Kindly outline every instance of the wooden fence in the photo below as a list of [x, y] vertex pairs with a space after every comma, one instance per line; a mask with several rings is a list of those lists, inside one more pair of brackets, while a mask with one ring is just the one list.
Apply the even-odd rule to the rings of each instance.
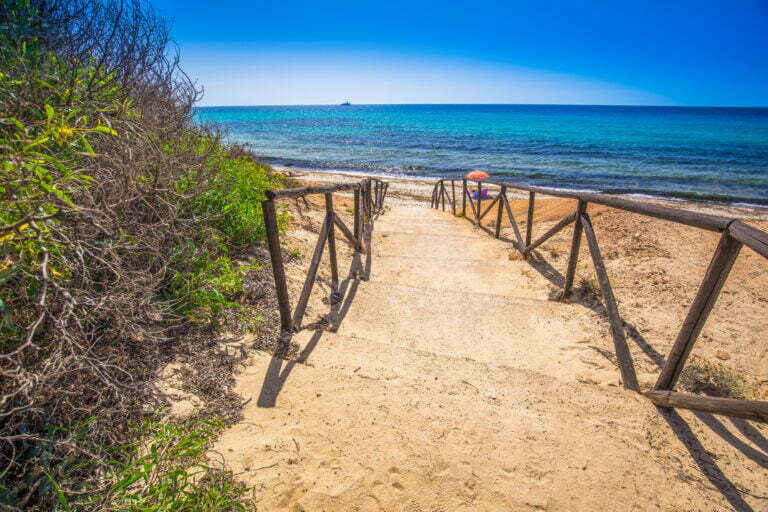
[[[659, 406], [684, 408], [768, 422], [768, 402], [708, 397], [674, 391], [675, 385], [691, 351], [743, 245], [768, 258], [768, 234], [735, 219], [666, 207], [603, 194], [565, 191], [491, 180], [441, 179], [435, 184], [432, 194], [432, 207], [446, 209], [446, 204], [455, 216], [459, 211], [467, 219], [467, 205], [472, 211], [472, 220], [477, 226], [496, 205], [495, 237], [499, 238], [503, 215], [507, 215], [515, 236], [514, 247], [525, 256], [571, 223], [575, 223], [562, 295], [566, 298], [572, 290], [582, 236], [586, 239], [608, 315], [618, 364], [624, 387], [640, 392], [622, 321], [587, 208], [589, 202], [721, 233], [719, 242], [695, 297], [654, 387], [644, 395]], [[578, 201], [575, 211], [558, 222], [536, 240], [531, 241], [536, 194], [573, 199]], [[509, 189], [528, 191], [528, 203], [526, 230], [524, 239], [506, 196]], [[483, 211], [483, 187], [494, 187], [499, 191]], [[474, 182], [477, 189], [477, 198], [473, 199], [467, 182]], [[457, 187], [461, 198], [461, 205], [457, 200]]]
[[[285, 335], [296, 331], [300, 328], [317, 275], [318, 269], [326, 244], [328, 248], [331, 270], [331, 304], [336, 303], [340, 300], [339, 291], [339, 281], [335, 232], [337, 227], [359, 254], [366, 251], [365, 239], [370, 232], [374, 221], [381, 212], [389, 184], [375, 178], [367, 178], [357, 183], [318, 187], [306, 187], [278, 190], [268, 190], [262, 205], [281, 321], [281, 333]], [[276, 200], [284, 198], [297, 198], [313, 194], [323, 194], [325, 198], [325, 218], [310, 263], [309, 269], [294, 311], [292, 313], [280, 245], [275, 205]], [[354, 215], [353, 230], [349, 229], [335, 212], [333, 205], [333, 193], [352, 190], [354, 197]], [[366, 248], [370, 254], [370, 244]]]

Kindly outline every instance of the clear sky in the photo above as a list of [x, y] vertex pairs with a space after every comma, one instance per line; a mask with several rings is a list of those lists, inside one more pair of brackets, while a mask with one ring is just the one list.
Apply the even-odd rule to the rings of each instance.
[[265, 105], [362, 103], [523, 103], [768, 106], [768, 0], [566, 1], [457, 1], [381, 0], [377, 2], [327, 0], [312, 2], [284, 0], [149, 0], [173, 21], [173, 34], [179, 46], [184, 69], [206, 89], [202, 105]]

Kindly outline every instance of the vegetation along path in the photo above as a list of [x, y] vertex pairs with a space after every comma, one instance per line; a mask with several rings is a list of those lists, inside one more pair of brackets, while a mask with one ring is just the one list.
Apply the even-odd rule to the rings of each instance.
[[[742, 490], [760, 488], [766, 469], [726, 444], [725, 440], [711, 431], [692, 433], [700, 424], [692, 412], [660, 412], [648, 400], [621, 387], [615, 363], [610, 359], [611, 341], [604, 322], [597, 322], [594, 311], [579, 305], [549, 300], [549, 279], [525, 261], [509, 258], [509, 247], [459, 218], [416, 204], [396, 204], [377, 221], [372, 240], [371, 280], [353, 283], [355, 294], [337, 332], [306, 329], [293, 336], [301, 351], [293, 362], [257, 352], [239, 378], [237, 389], [248, 400], [242, 421], [224, 433], [217, 446], [242, 479], [255, 487], [260, 510], [362, 510], [450, 511], [467, 510], [765, 510], [766, 501]], [[707, 454], [710, 449], [719, 453], [717, 465]]]

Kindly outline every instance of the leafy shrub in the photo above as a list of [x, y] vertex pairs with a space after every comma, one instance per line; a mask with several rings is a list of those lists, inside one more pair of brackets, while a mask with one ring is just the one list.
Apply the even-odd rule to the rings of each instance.
[[[97, 475], [81, 464], [82, 455], [71, 439], [73, 426], [92, 418], [79, 441], [102, 455], [137, 434], [127, 424], [152, 416], [160, 399], [150, 385], [158, 370], [197, 335], [210, 337], [233, 309], [238, 309], [246, 277], [259, 263], [240, 264], [232, 255], [261, 240], [265, 232], [259, 203], [266, 188], [282, 184], [266, 167], [224, 145], [215, 129], [194, 124], [191, 110], [200, 92], [179, 69], [174, 55], [168, 51], [168, 25], [140, 0], [10, 0], [0, 3], [0, 295], [0, 419], [0, 498], [21, 501], [30, 510], [49, 510], [57, 493], [41, 484], [30, 494], [30, 479], [42, 468], [68, 467], [86, 489]], [[59, 503], [69, 495], [70, 488], [60, 488]]]
[[[207, 459], [209, 444], [221, 426], [217, 421], [195, 423], [188, 428], [178, 425], [150, 422], [137, 429], [138, 440], [117, 450], [121, 457], [112, 463], [112, 470], [107, 478], [111, 483], [102, 496], [85, 505], [98, 510], [123, 510], [127, 512], [137, 512], [149, 510], [160, 512], [196, 512], [246, 510], [242, 500], [249, 490], [235, 483], [231, 473], [221, 469]], [[98, 503], [98, 507], [91, 506]]]
[[[177, 305], [176, 312], [195, 321], [211, 322], [215, 326], [219, 325], [226, 308], [240, 308], [240, 304], [232, 300], [239, 293], [243, 291], [243, 281], [247, 271], [259, 269], [258, 265], [237, 266], [229, 256], [226, 246], [215, 244], [211, 249], [206, 249], [191, 243], [180, 249], [176, 258], [167, 291]], [[212, 240], [217, 240], [216, 234], [211, 232]]]
[[[247, 157], [229, 158], [213, 158], [216, 171], [210, 187], [195, 197], [190, 205], [194, 212], [212, 219], [212, 223], [225, 237], [226, 243], [242, 246], [263, 240], [266, 234], [260, 202], [265, 199], [264, 190], [283, 186], [278, 174], [269, 173], [264, 166]], [[283, 212], [278, 219], [283, 225], [287, 217]]]
[[[64, 512], [120, 510], [127, 512], [172, 512], [245, 511], [250, 489], [236, 483], [231, 472], [223, 468], [221, 464], [208, 458], [211, 443], [223, 425], [218, 421], [203, 421], [181, 424], [148, 421], [131, 429], [133, 441], [110, 449], [111, 458], [107, 460], [68, 461], [68, 465], [91, 465], [100, 470], [101, 490], [95, 493], [67, 493], [58, 478], [68, 478], [68, 472], [61, 472], [62, 467], [42, 469], [34, 486], [37, 492], [49, 492], [57, 497], [51, 509]], [[22, 505], [15, 497], [7, 494], [0, 497], [0, 503], [11, 509], [19, 509]]]

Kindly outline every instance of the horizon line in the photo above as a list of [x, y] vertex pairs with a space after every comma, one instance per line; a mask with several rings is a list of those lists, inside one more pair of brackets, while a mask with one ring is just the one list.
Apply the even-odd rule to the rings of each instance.
[[711, 108], [734, 109], [768, 109], [768, 105], [657, 105], [635, 104], [609, 104], [549, 103], [353, 103], [346, 105], [339, 103], [318, 103], [314, 104], [250, 104], [210, 105], [196, 105], [192, 108], [239, 108], [262, 107], [320, 107], [341, 106], [533, 106], [588, 107], [623, 107], [646, 108]]

